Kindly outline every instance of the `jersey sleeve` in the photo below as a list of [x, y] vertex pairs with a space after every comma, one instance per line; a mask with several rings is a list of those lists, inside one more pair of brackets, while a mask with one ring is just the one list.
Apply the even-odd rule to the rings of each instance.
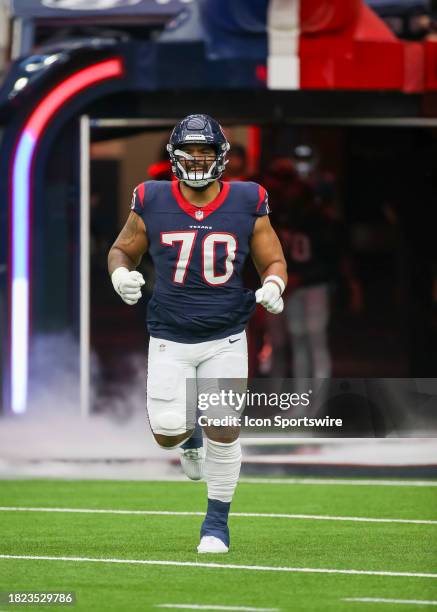
[[255, 213], [256, 217], [267, 215], [271, 212], [269, 207], [268, 200], [268, 193], [265, 188], [258, 184], [258, 195], [256, 208]]
[[142, 216], [144, 209], [145, 184], [146, 183], [141, 183], [134, 189], [131, 204], [130, 209], [137, 213], [138, 215]]

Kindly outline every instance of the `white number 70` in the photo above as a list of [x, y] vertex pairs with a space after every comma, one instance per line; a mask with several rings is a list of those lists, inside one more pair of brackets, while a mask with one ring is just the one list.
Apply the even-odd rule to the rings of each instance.
[[[237, 240], [235, 236], [231, 234], [223, 232], [215, 232], [207, 234], [203, 239], [202, 244], [202, 274], [205, 281], [209, 284], [215, 286], [226, 283], [232, 275], [234, 270], [234, 264], [237, 248]], [[174, 246], [175, 243], [180, 243], [179, 251], [173, 276], [173, 281], [178, 284], [184, 284], [191, 259], [197, 234], [197, 231], [161, 232], [161, 244], [168, 246]], [[224, 244], [226, 248], [225, 271], [223, 274], [215, 274], [216, 254], [216, 244]]]

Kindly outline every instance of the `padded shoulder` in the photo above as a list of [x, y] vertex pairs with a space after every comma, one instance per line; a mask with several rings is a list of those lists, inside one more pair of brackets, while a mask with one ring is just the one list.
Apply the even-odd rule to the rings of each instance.
[[139, 184], [135, 187], [132, 198], [131, 209], [141, 215], [144, 211], [149, 209], [153, 204], [157, 196], [164, 194], [170, 194], [171, 190], [171, 181], [160, 181], [150, 180]]
[[269, 213], [270, 211], [268, 207], [268, 194], [264, 187], [255, 182], [249, 181], [235, 181], [231, 183], [232, 188], [237, 195], [247, 207], [248, 212], [256, 216], [262, 216]]

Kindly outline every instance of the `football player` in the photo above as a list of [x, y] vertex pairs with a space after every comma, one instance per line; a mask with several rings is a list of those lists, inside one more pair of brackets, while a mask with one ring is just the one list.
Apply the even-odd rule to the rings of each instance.
[[[288, 286], [284, 296], [285, 306], [284, 312], [292, 343], [292, 369], [298, 394], [307, 391], [309, 379], [327, 379], [331, 377], [332, 366], [328, 340], [328, 325], [330, 316], [331, 294], [340, 279], [349, 292], [351, 310], [358, 312], [361, 307], [361, 287], [356, 278], [348, 251], [346, 228], [335, 211], [320, 198], [312, 184], [307, 181], [302, 167], [298, 173], [288, 159], [277, 159], [272, 164], [266, 181], [273, 199], [276, 217], [276, 227], [281, 241], [288, 266], [289, 278]], [[324, 403], [323, 393], [318, 393], [318, 401], [312, 403], [312, 409], [316, 410]], [[274, 331], [277, 319], [267, 318]], [[301, 160], [305, 159], [303, 153], [310, 147], [296, 147], [301, 150]]]
[[[108, 254], [108, 267], [115, 290], [127, 304], [135, 304], [140, 298], [144, 278], [136, 269], [144, 253], [148, 250], [154, 263], [156, 280], [152, 297], [148, 305], [147, 321], [150, 338], [148, 357], [147, 410], [152, 432], [159, 445], [164, 448], [180, 448], [182, 467], [189, 478], [196, 480], [206, 476], [208, 495], [207, 513], [201, 529], [199, 553], [223, 553], [229, 550], [228, 513], [240, 473], [241, 453], [238, 427], [204, 427], [207, 440], [206, 454], [203, 448], [202, 430], [188, 419], [186, 379], [205, 380], [229, 378], [247, 380], [247, 345], [245, 327], [258, 302], [274, 315], [283, 311], [282, 294], [287, 283], [286, 266], [279, 240], [269, 221], [267, 195], [264, 188], [253, 182], [222, 182], [221, 178], [230, 146], [219, 123], [206, 114], [188, 115], [174, 127], [167, 147], [176, 181], [147, 181], [135, 187], [129, 218]], [[244, 288], [242, 281], [243, 263], [250, 253], [263, 285], [255, 292]]]

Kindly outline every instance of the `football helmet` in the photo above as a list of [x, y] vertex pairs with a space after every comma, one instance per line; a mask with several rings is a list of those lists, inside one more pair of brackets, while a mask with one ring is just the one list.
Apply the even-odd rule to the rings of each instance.
[[[176, 177], [194, 189], [203, 190], [210, 184], [221, 177], [225, 168], [226, 162], [225, 158], [230, 146], [219, 123], [208, 115], [202, 114], [192, 114], [183, 119], [173, 128], [167, 148], [172, 166], [172, 170]], [[212, 146], [215, 151], [215, 156], [195, 157], [182, 149], [187, 144], [206, 144]]]
[[317, 156], [315, 150], [309, 145], [302, 144], [295, 147], [293, 151], [293, 161], [297, 172], [299, 176], [303, 179], [307, 179], [316, 168], [317, 164]]

